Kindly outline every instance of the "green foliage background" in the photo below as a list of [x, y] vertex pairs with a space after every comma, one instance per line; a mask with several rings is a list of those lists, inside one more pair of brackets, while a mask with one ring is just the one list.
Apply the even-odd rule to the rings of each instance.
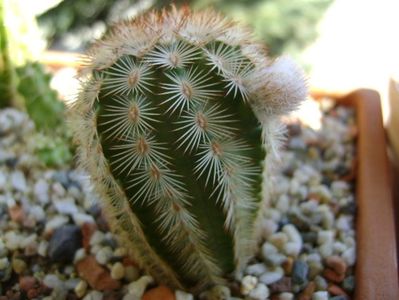
[[[154, 7], [159, 8], [166, 7], [173, 3], [177, 5], [187, 4], [195, 8], [214, 7], [231, 17], [253, 27], [257, 36], [268, 45], [271, 57], [284, 53], [289, 54], [298, 59], [302, 50], [316, 37], [316, 25], [329, 5], [334, 0], [203, 0], [173, 0], [154, 0], [150, 1], [136, 0], [119, 0], [115, 1], [97, 0], [63, 0], [58, 6], [51, 9], [39, 17], [39, 23], [45, 30], [49, 39], [57, 42], [65, 32], [85, 32], [84, 28], [92, 24], [100, 22], [109, 23], [116, 20], [115, 16], [127, 17], [124, 13], [134, 8], [135, 13]], [[83, 48], [88, 44], [83, 43]]]

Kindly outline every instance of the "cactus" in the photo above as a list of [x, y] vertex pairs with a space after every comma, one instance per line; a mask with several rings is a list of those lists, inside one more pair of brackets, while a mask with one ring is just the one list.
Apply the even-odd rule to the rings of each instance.
[[150, 12], [133, 20], [116, 24], [104, 38], [95, 43], [89, 51], [81, 72], [82, 88], [71, 110], [71, 122], [79, 149], [80, 163], [88, 172], [101, 199], [113, 229], [122, 239], [136, 261], [158, 280], [176, 288], [189, 289], [196, 292], [213, 285], [221, 284], [230, 276], [240, 276], [243, 268], [256, 249], [259, 229], [259, 224], [271, 185], [270, 174], [284, 131], [279, 122], [279, 116], [295, 109], [307, 94], [302, 73], [288, 58], [272, 60], [267, 57], [265, 47], [252, 40], [251, 32], [228, 20], [211, 10], [192, 12], [187, 8], [179, 9], [173, 8], [159, 12]]

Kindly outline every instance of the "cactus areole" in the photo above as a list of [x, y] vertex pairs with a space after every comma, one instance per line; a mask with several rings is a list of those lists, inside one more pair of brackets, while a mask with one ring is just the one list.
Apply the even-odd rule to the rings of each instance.
[[259, 223], [271, 185], [270, 170], [277, 153], [283, 131], [279, 121], [280, 116], [295, 109], [307, 94], [302, 73], [287, 57], [271, 61], [261, 44], [252, 41], [251, 32], [224, 18], [211, 10], [192, 12], [187, 8], [179, 9], [173, 8], [160, 12], [150, 12], [135, 19], [116, 24], [105, 37], [94, 44], [87, 56], [81, 77], [82, 89], [71, 110], [72, 120], [79, 149], [80, 162], [90, 175], [113, 229], [121, 238], [136, 262], [157, 280], [175, 288], [186, 289], [196, 292], [216, 284], [221, 284], [230, 276], [240, 276], [243, 268], [256, 249]]

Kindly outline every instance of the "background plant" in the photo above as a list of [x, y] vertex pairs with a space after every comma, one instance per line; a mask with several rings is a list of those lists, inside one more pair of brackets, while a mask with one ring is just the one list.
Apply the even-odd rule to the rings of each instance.
[[126, 18], [134, 16], [153, 7], [160, 8], [173, 4], [187, 4], [197, 9], [212, 6], [229, 16], [251, 26], [259, 38], [265, 41], [269, 48], [270, 55], [274, 56], [286, 53], [299, 58], [301, 52], [316, 36], [316, 25], [327, 8], [333, 0], [299, 0], [295, 1], [285, 0], [190, 0], [186, 1], [156, 0], [145, 1], [137, 0], [119, 0], [115, 1], [95, 0], [63, 0], [60, 4], [39, 16], [39, 23], [46, 33], [47, 38], [58, 47], [62, 46], [72, 50], [84, 49], [93, 35], [98, 36], [98, 30], [104, 30], [106, 23], [115, 21], [119, 18]]
[[223, 283], [225, 276], [234, 273], [238, 277], [256, 247], [258, 220], [261, 216], [271, 183], [270, 174], [273, 161], [282, 138], [283, 129], [279, 122], [279, 116], [296, 108], [306, 95], [302, 73], [289, 59], [283, 58], [273, 61], [268, 58], [264, 47], [251, 39], [251, 32], [209, 10], [191, 14], [187, 7], [179, 10], [172, 7], [171, 11], [153, 12], [119, 24], [112, 28], [106, 36], [91, 48], [82, 75], [82, 90], [71, 111], [76, 141], [79, 146], [80, 162], [90, 174], [115, 230], [119, 233], [139, 264], [159, 280], [177, 288], [188, 288], [198, 291], [210, 285]]
[[69, 147], [69, 139], [64, 120], [65, 105], [59, 100], [55, 91], [51, 89], [50, 84], [51, 76], [45, 71], [43, 66], [36, 61], [44, 47], [44, 43], [40, 36], [34, 16], [23, 9], [23, 1], [6, 1], [0, 0], [0, 43], [1, 51], [0, 74], [0, 107], [12, 106], [27, 112], [42, 136], [41, 142], [36, 144], [39, 156], [45, 165], [63, 164], [69, 162], [72, 156]]

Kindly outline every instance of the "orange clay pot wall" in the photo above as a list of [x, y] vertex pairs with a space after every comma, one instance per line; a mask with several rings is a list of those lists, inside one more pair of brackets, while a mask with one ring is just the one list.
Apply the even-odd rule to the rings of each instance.
[[356, 195], [358, 205], [356, 227], [357, 233], [357, 260], [355, 273], [356, 277], [355, 300], [390, 300], [399, 299], [397, 252], [395, 232], [394, 210], [391, 181], [386, 148], [386, 141], [379, 96], [374, 90], [357, 90], [345, 96], [333, 95], [327, 95], [319, 91], [313, 93], [315, 98], [320, 98], [325, 95], [335, 98], [337, 102], [354, 107], [356, 111], [358, 131], [357, 152]]

